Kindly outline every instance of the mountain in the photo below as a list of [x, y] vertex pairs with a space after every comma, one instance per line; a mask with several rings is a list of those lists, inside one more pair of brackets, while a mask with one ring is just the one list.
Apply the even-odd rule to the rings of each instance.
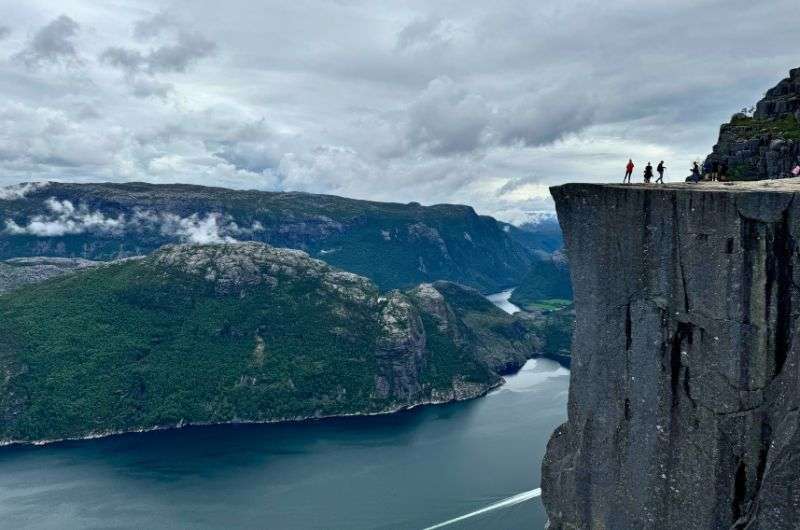
[[727, 162], [729, 166], [729, 175], [732, 180], [755, 180], [781, 178], [789, 176], [792, 169], [800, 160], [800, 68], [792, 69], [789, 76], [767, 92], [764, 98], [758, 102], [752, 116], [742, 113], [735, 114], [729, 123], [722, 125], [717, 143], [707, 161]]
[[627, 528], [789, 530], [798, 528], [800, 479], [800, 345], [797, 322], [800, 317], [800, 290], [798, 286], [800, 226], [800, 180], [789, 179], [781, 181], [644, 186], [572, 184], [551, 189], [562, 225], [574, 283], [576, 319], [567, 421], [550, 438], [542, 472], [543, 499], [553, 530], [584, 528]]
[[533, 261], [530, 269], [517, 288], [515, 288], [510, 298], [511, 302], [525, 310], [533, 310], [564, 306], [569, 304], [573, 297], [568, 260], [562, 251], [557, 251], [552, 254], [541, 256]]
[[533, 318], [505, 314], [474, 290], [446, 282], [423, 284], [409, 290], [381, 293], [375, 283], [361, 276], [337, 269], [300, 251], [250, 242], [207, 245], [169, 245], [145, 257], [89, 267], [0, 294], [0, 443], [82, 437], [193, 424], [290, 420], [329, 416], [389, 412], [421, 404], [460, 400], [481, 395], [501, 383], [501, 374], [517, 368], [542, 348]]
[[406, 288], [425, 282], [448, 280], [474, 287], [484, 292], [495, 292], [518, 284], [531, 264], [532, 253], [547, 243], [535, 241], [535, 235], [489, 217], [479, 215], [468, 206], [380, 203], [323, 195], [234, 190], [185, 185], [43, 183], [0, 189], [0, 259], [39, 256], [108, 260], [146, 254], [166, 244], [186, 242], [209, 243], [252, 240], [305, 251], [337, 267], [371, 278], [381, 289]]
[[98, 262], [76, 258], [47, 258], [35, 257], [33, 258], [20, 258], [10, 259], [0, 263], [0, 294], [7, 292], [28, 284], [37, 283], [46, 279], [102, 264]]
[[559, 250], [563, 247], [563, 239], [557, 217], [554, 213], [550, 215], [541, 214], [533, 221], [529, 221], [520, 225], [517, 230], [510, 230], [509, 235], [532, 252], [539, 252], [543, 251], [549, 253]]

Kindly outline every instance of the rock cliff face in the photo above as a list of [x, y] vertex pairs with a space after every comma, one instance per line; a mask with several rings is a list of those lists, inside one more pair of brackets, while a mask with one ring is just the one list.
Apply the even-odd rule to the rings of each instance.
[[800, 198], [800, 184], [790, 180], [695, 187], [679, 184], [656, 188], [638, 186], [568, 185], [552, 188], [572, 270], [576, 310], [568, 420], [551, 437], [543, 467], [543, 497], [553, 529], [795, 529], [800, 521], [800, 339], [796, 333], [800, 304]]
[[51, 258], [33, 257], [31, 258], [17, 258], [0, 262], [0, 294], [28, 284], [36, 283], [44, 280], [97, 265], [102, 263], [78, 258]]
[[718, 142], [708, 160], [728, 163], [730, 170], [730, 177], [735, 180], [753, 180], [783, 178], [789, 175], [791, 170], [800, 159], [800, 68], [791, 70], [789, 77], [781, 81], [766, 93], [765, 97], [757, 103], [753, 117], [742, 114], [735, 114], [729, 123], [722, 125]]

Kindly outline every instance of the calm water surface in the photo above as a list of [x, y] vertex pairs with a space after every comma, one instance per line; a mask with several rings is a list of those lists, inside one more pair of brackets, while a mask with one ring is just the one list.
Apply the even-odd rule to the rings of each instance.
[[[540, 359], [531, 361], [505, 385], [484, 398], [464, 403], [422, 408], [389, 416], [328, 420], [298, 424], [201, 427], [153, 433], [125, 435], [101, 440], [62, 443], [43, 447], [0, 447], [0, 528], [62, 529], [67, 528], [133, 528], [406, 529], [418, 529], [480, 508], [504, 498], [539, 486], [541, 460], [550, 432], [565, 419], [568, 379], [568, 371], [551, 361]], [[546, 520], [538, 499], [454, 525], [452, 529], [540, 529]]]
[[514, 290], [513, 288], [504, 291], [486, 296], [487, 299], [511, 315], [522, 310], [519, 307], [509, 301], [509, 300]]

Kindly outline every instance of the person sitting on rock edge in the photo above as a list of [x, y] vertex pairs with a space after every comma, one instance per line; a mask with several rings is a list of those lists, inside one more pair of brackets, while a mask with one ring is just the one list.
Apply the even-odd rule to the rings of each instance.
[[629, 161], [627, 165], [626, 164], [626, 169], [625, 178], [624, 176], [623, 184], [627, 183], [630, 184], [631, 182], [631, 177], [635, 166], [631, 159], [629, 159]]
[[697, 161], [694, 161], [691, 170], [691, 176], [687, 177], [686, 182], [691, 182], [698, 183], [701, 179], [700, 169]]

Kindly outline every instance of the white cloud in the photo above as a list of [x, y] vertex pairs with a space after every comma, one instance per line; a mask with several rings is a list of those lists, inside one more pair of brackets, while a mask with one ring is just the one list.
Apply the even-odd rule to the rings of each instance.
[[54, 11], [53, 2], [33, 0], [4, 9], [3, 27], [12, 28], [0, 44], [0, 185], [33, 180], [182, 182], [228, 187], [323, 192], [379, 200], [470, 203], [479, 211], [515, 221], [534, 211], [552, 208], [546, 187], [570, 180], [616, 181], [626, 159], [665, 158], [674, 178], [683, 178], [683, 166], [710, 151], [720, 123], [741, 107], [748, 106], [797, 63], [792, 49], [800, 19], [794, 0], [776, 0], [766, 4], [732, 0], [722, 8], [719, 0], [585, 1], [457, 0], [392, 2], [269, 2], [254, 10], [247, 1], [175, 0], [167, 5], [151, 0], [121, 0], [112, 6], [86, 0], [71, 0]]
[[61, 236], [68, 234], [78, 234], [87, 232], [108, 233], [120, 232], [124, 228], [125, 222], [122, 215], [116, 218], [108, 217], [98, 211], [92, 211], [84, 205], [76, 206], [69, 200], [59, 201], [51, 197], [44, 203], [51, 214], [34, 216], [27, 225], [21, 226], [12, 220], [6, 220], [6, 232], [15, 235], [32, 235], [44, 237]]
[[46, 187], [48, 183], [33, 182], [29, 183], [25, 183], [4, 187], [0, 187], [0, 200], [8, 200], [8, 201], [21, 199], [26, 197], [29, 193]]
[[[33, 216], [27, 224], [21, 225], [11, 219], [5, 220], [5, 233], [12, 235], [31, 235], [43, 237], [50, 237], [88, 233], [103, 234], [121, 234], [127, 231], [139, 232], [149, 230], [187, 242], [205, 244], [236, 241], [235, 236], [250, 236], [265, 229], [257, 220], [249, 226], [241, 226], [231, 216], [213, 212], [204, 214], [196, 213], [183, 217], [175, 214], [148, 210], [136, 210], [130, 217], [120, 214], [116, 217], [91, 209], [83, 204], [75, 205], [69, 200], [60, 201], [54, 198], [48, 198], [44, 204], [49, 213]], [[31, 190], [27, 187], [17, 187], [14, 193], [23, 195]]]

